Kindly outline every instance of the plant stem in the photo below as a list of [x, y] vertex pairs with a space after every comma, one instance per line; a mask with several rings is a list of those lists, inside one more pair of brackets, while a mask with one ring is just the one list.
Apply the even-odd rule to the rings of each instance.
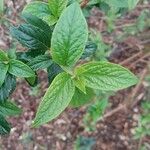
[[142, 143], [143, 139], [143, 135], [139, 140], [138, 146], [138, 150], [142, 149], [141, 148]]

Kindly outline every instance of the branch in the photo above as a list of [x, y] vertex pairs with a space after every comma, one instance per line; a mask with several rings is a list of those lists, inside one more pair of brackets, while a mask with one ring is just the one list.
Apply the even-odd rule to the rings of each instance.
[[136, 96], [139, 91], [146, 76], [148, 72], [148, 68], [145, 68], [142, 73], [140, 79], [139, 83], [138, 83], [134, 89], [133, 88], [132, 94], [129, 98], [127, 102], [127, 105], [131, 107], [133, 107], [137, 104], [138, 100], [137, 100], [133, 102], [133, 100]]
[[129, 63], [136, 58], [141, 56], [143, 53], [144, 52], [140, 51], [139, 52], [132, 56], [127, 59], [126, 59], [119, 64], [121, 65], [125, 65]]
[[110, 111], [103, 116], [103, 119], [105, 119], [111, 116], [120, 111], [122, 111], [126, 110], [126, 106], [122, 104], [120, 104], [120, 105], [111, 111]]

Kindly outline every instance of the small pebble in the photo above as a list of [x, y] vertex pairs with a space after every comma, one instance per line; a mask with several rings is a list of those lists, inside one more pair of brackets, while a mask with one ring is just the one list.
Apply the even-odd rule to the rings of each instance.
[[126, 138], [124, 135], [119, 135], [120, 140], [124, 141]]
[[128, 129], [128, 127], [129, 125], [127, 121], [124, 125], [124, 128], [127, 129]]
[[139, 119], [139, 115], [135, 114], [134, 114], [132, 118], [136, 121], [140, 120]]
[[38, 140], [42, 140], [44, 138], [42, 136], [38, 136], [37, 139]]
[[133, 127], [136, 127], [137, 126], [137, 122], [134, 121], [132, 124]]
[[127, 141], [124, 141], [124, 145], [127, 146], [129, 145]]
[[50, 137], [48, 134], [47, 139], [51, 139], [51, 135]]
[[138, 108], [134, 108], [133, 111], [136, 113], [138, 113], [139, 109], [138, 111]]
[[135, 132], [135, 129], [133, 128], [134, 129], [130, 129], [130, 131], [134, 136]]

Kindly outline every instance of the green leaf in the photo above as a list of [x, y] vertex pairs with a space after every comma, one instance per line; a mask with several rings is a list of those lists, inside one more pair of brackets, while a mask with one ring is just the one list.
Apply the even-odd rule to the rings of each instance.
[[60, 73], [53, 81], [47, 91], [44, 97], [43, 98], [42, 102], [41, 102], [37, 112], [36, 116], [34, 120], [33, 126], [36, 127], [37, 127], [52, 120], [58, 116], [69, 104], [73, 96], [75, 88], [74, 84], [70, 76], [70, 75], [67, 74], [63, 72], [64, 73]]
[[87, 40], [88, 34], [87, 24], [85, 19], [80, 8], [79, 4], [75, 3], [73, 3], [63, 11], [63, 12], [55, 27], [52, 37], [51, 46], [51, 52], [53, 60], [60, 65], [69, 67], [75, 64], [81, 56]]
[[101, 3], [99, 2], [104, 2], [101, 0], [92, 0], [88, 2], [88, 5], [95, 5]]
[[10, 32], [11, 30], [11, 33], [22, 45], [27, 47], [31, 49], [40, 49], [44, 51], [48, 50], [50, 47], [50, 43], [51, 37], [46, 32], [39, 28], [32, 25], [26, 24], [22, 24], [18, 27], [11, 27]]
[[29, 24], [34, 26], [42, 30], [47, 34], [49, 35], [50, 38], [52, 33], [53, 28], [49, 26], [46, 22], [36, 16], [32, 15], [34, 14], [24, 13], [21, 17]]
[[0, 102], [0, 115], [3, 115], [4, 117], [7, 116], [11, 116], [18, 115], [23, 111], [21, 109], [16, 106], [17, 105], [13, 103], [7, 100], [7, 101]]
[[96, 138], [92, 137], [80, 136], [82, 135], [78, 136], [77, 137], [77, 138], [75, 142], [74, 149], [75, 150], [92, 150], [96, 144]]
[[73, 3], [78, 2], [79, 3], [83, 1], [81, 0], [68, 0], [68, 5], [72, 4]]
[[81, 57], [81, 59], [93, 58], [95, 54], [97, 49], [97, 45], [96, 44], [92, 42], [88, 42], [86, 45], [84, 52]]
[[0, 76], [0, 88], [4, 82], [8, 69], [8, 64], [5, 64], [0, 62], [0, 67], [1, 71]]
[[108, 98], [106, 97], [104, 97], [100, 99], [96, 99], [96, 103], [95, 101], [94, 104], [90, 105], [86, 114], [84, 118], [84, 122], [87, 128], [89, 128], [91, 130], [95, 129], [95, 128], [97, 121], [100, 121], [98, 120], [102, 119], [102, 117], [108, 105]]
[[146, 101], [142, 103], [142, 107], [144, 111], [149, 110], [150, 110], [150, 103], [147, 99]]
[[51, 83], [56, 76], [63, 71], [61, 67], [55, 63], [53, 63], [50, 67], [49, 66], [47, 70], [48, 74], [48, 80], [50, 84], [51, 84]]
[[96, 122], [101, 118], [104, 113], [106, 108], [107, 108], [108, 104], [108, 98], [103, 97], [105, 98], [101, 99], [97, 99], [95, 103], [96, 104], [91, 105], [89, 108], [89, 110], [88, 110], [91, 116], [92, 119], [93, 117], [93, 121]]
[[150, 114], [144, 114], [146, 115], [142, 115], [142, 117], [140, 123], [144, 126], [145, 124], [145, 126], [150, 123]]
[[128, 8], [128, 0], [108, 0], [103, 2], [107, 3], [111, 8], [116, 8], [114, 9], [121, 8]]
[[4, 8], [4, 0], [0, 0], [0, 15], [3, 14]]
[[86, 85], [85, 80], [83, 77], [78, 78], [80, 77], [76, 78], [73, 79], [73, 80], [75, 84], [75, 86], [79, 89], [84, 93], [86, 94], [86, 88], [85, 85], [86, 87], [85, 83]]
[[9, 124], [1, 114], [0, 116], [0, 135], [4, 135], [9, 133], [11, 129], [10, 125]]
[[44, 18], [44, 21], [48, 23], [49, 26], [53, 26], [55, 23], [56, 25], [56, 23], [58, 20], [59, 19], [52, 15], [49, 16]]
[[15, 90], [16, 84], [16, 78], [10, 74], [8, 72], [5, 79], [5, 80], [3, 84], [0, 88], [0, 101], [6, 101], [4, 100], [8, 99], [9, 95]]
[[7, 53], [9, 59], [16, 59], [17, 55], [16, 57], [16, 49], [9, 49]]
[[31, 60], [28, 64], [28, 66], [29, 66], [35, 71], [36, 71], [40, 69], [45, 69], [49, 67], [52, 63], [52, 61], [50, 57], [50, 55], [42, 55], [38, 56], [32, 59]]
[[31, 56], [27, 55], [28, 50], [27, 52], [17, 52], [16, 55], [17, 56], [17, 60], [21, 61], [25, 63], [27, 63], [33, 58]]
[[0, 49], [0, 61], [8, 61], [8, 58], [5, 52], [4, 51]]
[[23, 14], [28, 13], [38, 17], [42, 19], [51, 15], [51, 10], [50, 12], [49, 5], [47, 3], [38, 1], [33, 1], [35, 2], [32, 2], [27, 5], [26, 6], [23, 10], [22, 14], [23, 12]]
[[147, 17], [146, 11], [142, 11], [140, 15], [137, 19], [136, 25], [137, 25], [138, 30], [142, 32], [145, 28], [146, 26], [146, 21], [145, 21]]
[[123, 89], [133, 85], [137, 83], [138, 81], [137, 77], [128, 70], [125, 68], [119, 65], [107, 62], [92, 62], [82, 65], [76, 69], [76, 72], [77, 76], [81, 76], [85, 78], [86, 82], [86, 86], [87, 86], [91, 88], [107, 91], [114, 91]]
[[30, 86], [34, 87], [35, 86], [38, 84], [38, 79], [37, 75], [33, 77], [26, 78], [26, 80]]
[[[17, 40], [23, 45], [29, 48], [29, 49], [25, 54], [24, 56], [36, 57], [36, 56], [44, 54], [47, 49], [49, 49], [50, 45], [51, 36], [52, 36], [53, 27], [51, 27], [45, 22], [41, 19], [28, 13], [24, 13], [22, 16], [22, 18], [29, 24], [23, 24], [19, 27], [17, 28], [13, 28], [11, 29], [12, 33]], [[38, 33], [37, 31], [38, 29]]]
[[128, 0], [128, 4], [129, 10], [131, 10], [135, 8], [139, 1], [140, 0]]
[[20, 61], [16, 60], [11, 59], [13, 60], [10, 60], [9, 65], [9, 70], [8, 70], [10, 74], [11, 74], [18, 77], [23, 77], [27, 78], [30, 77], [34, 77], [35, 75], [34, 71], [27, 65]]
[[36, 2], [32, 2], [27, 5], [24, 9], [22, 13], [23, 15], [28, 13], [29, 14], [30, 14], [37, 17], [41, 19], [49, 25], [52, 25], [57, 22], [58, 18], [57, 18], [52, 14], [48, 4], [43, 2], [35, 1]]
[[75, 107], [79, 107], [83, 105], [88, 103], [93, 100], [94, 94], [93, 90], [89, 88], [87, 88], [87, 90], [86, 94], [81, 91], [80, 90], [76, 88], [75, 91], [74, 95], [70, 103], [70, 106]]
[[43, 49], [29, 49], [26, 53], [25, 55], [29, 58], [34, 58], [40, 55], [44, 55], [46, 51], [44, 50], [43, 52]]
[[68, 2], [68, 0], [51, 0], [47, 1], [49, 2], [49, 7], [51, 11], [51, 12], [53, 15], [54, 16], [57, 18], [59, 18], [59, 17], [63, 11], [66, 7]]

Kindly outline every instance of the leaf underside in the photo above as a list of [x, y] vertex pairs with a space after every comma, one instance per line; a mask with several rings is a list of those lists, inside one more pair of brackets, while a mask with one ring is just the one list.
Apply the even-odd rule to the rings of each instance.
[[8, 134], [10, 132], [11, 128], [9, 124], [1, 114], [0, 116], [0, 134], [3, 135]]
[[7, 99], [10, 95], [10, 93], [11, 95], [14, 90], [15, 90], [16, 86], [16, 78], [12, 75], [8, 73], [7, 74], [5, 80], [3, 84], [0, 88], [0, 101], [4, 101], [7, 100]]
[[74, 95], [70, 103], [70, 106], [73, 107], [79, 107], [84, 105], [88, 103], [93, 100], [94, 94], [93, 90], [89, 88], [87, 88], [86, 93], [86, 94], [81, 91], [80, 90], [76, 88], [75, 91]]

